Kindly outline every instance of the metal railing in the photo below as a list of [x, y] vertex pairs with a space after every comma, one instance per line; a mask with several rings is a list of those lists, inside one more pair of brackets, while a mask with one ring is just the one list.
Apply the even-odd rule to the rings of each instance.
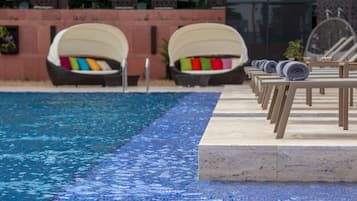
[[122, 86], [123, 92], [124, 94], [127, 90], [127, 83], [128, 85], [127, 78], [127, 63], [125, 59], [122, 63]]
[[146, 87], [146, 93], [149, 93], [150, 87], [150, 62], [149, 58], [146, 58], [145, 63], [145, 71]]

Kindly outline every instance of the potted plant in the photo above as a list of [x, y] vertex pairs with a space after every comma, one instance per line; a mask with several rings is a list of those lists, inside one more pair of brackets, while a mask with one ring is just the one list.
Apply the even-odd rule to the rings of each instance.
[[166, 66], [166, 77], [167, 79], [171, 79], [171, 75], [170, 71], [169, 62], [168, 45], [168, 40], [166, 39], [162, 39], [162, 43], [160, 47], [161, 51], [160, 52], [161, 57], [162, 55], [162, 60], [161, 60]]
[[0, 26], [0, 53], [4, 54], [8, 54], [17, 53], [17, 47], [14, 36], [10, 34], [5, 26]]
[[290, 41], [288, 44], [288, 47], [284, 53], [284, 56], [288, 59], [292, 60], [301, 61], [303, 60], [303, 49], [302, 40], [298, 40], [300, 39], [294, 41]]

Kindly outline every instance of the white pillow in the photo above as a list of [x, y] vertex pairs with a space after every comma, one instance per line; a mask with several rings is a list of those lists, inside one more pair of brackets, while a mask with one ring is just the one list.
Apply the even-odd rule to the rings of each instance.
[[105, 71], [106, 70], [112, 70], [112, 69], [108, 63], [106, 61], [102, 60], [98, 60], [97, 62], [96, 60], [97, 64], [101, 67], [101, 69]]
[[240, 61], [242, 60], [239, 58], [232, 58], [232, 68], [234, 68], [238, 66], [239, 65], [241, 65]]

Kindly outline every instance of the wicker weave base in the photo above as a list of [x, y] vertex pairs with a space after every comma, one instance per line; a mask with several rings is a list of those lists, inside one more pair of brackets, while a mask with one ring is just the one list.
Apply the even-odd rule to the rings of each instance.
[[171, 76], [174, 80], [176, 85], [187, 86], [214, 86], [228, 84], [242, 84], [245, 78], [245, 73], [243, 67], [238, 67], [228, 72], [220, 74], [203, 75], [195, 74], [190, 74], [179, 71], [176, 67], [171, 67]]

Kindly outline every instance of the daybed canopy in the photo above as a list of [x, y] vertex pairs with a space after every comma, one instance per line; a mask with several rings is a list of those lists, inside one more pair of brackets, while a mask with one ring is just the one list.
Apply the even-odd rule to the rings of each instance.
[[343, 51], [349, 50], [347, 49], [352, 46], [355, 41], [355, 33], [353, 29], [349, 23], [345, 20], [338, 17], [330, 18], [323, 21], [316, 26], [312, 31], [308, 39], [305, 50], [304, 56], [309, 57], [313, 60], [318, 60], [326, 56], [331, 56], [331, 54], [331, 53], [337, 53], [332, 56], [337, 56], [343, 54]]
[[47, 60], [60, 67], [60, 60], [59, 56], [65, 55], [84, 56], [91, 56], [102, 57], [112, 59], [119, 62], [123, 62], [127, 58], [128, 52], [128, 43], [126, 38], [122, 31], [117, 28], [113, 26], [104, 24], [89, 23], [87, 24], [81, 24], [72, 26], [59, 32], [54, 39], [52, 44], [51, 44]]
[[195, 24], [187, 25], [177, 30], [171, 37], [169, 41], [168, 49], [170, 62], [170, 66], [174, 66], [174, 64], [178, 59], [186, 57], [198, 56], [215, 55], [225, 55], [240, 56], [240, 65], [248, 61], [248, 55], [246, 46], [244, 41], [240, 34], [236, 30], [229, 26], [223, 24], [211, 23], [199, 23]]

